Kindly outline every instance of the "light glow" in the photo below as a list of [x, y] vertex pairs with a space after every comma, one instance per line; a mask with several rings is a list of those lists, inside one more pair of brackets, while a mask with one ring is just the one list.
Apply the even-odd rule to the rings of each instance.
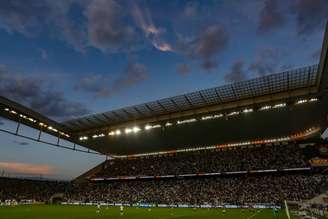
[[234, 111], [226, 115], [229, 116], [239, 115], [239, 113], [241, 112], [237, 111]]
[[266, 105], [267, 106], [263, 106], [258, 110], [261, 111], [268, 110], [272, 108], [272, 106]]
[[277, 104], [272, 107], [274, 108], [281, 108], [286, 107], [286, 103], [279, 103], [281, 104]]
[[164, 125], [167, 127], [174, 125], [173, 124], [169, 122], [168, 122]]
[[87, 136], [83, 136], [79, 138], [80, 141], [84, 141], [89, 139], [88, 138]]
[[194, 118], [190, 118], [192, 119], [180, 120], [179, 121], [178, 119], [177, 124], [182, 124], [195, 122], [198, 120]]
[[136, 133], [140, 131], [142, 130], [138, 127], [136, 126], [135, 127], [134, 126], [132, 130], [135, 134]]
[[245, 109], [241, 112], [245, 113], [248, 113], [253, 112], [253, 109], [249, 108], [251, 109]]
[[295, 103], [297, 104], [301, 104], [306, 103], [309, 101], [306, 99], [301, 99], [303, 100], [299, 100]]
[[317, 102], [318, 100], [318, 98], [312, 98], [308, 101], [311, 102]]

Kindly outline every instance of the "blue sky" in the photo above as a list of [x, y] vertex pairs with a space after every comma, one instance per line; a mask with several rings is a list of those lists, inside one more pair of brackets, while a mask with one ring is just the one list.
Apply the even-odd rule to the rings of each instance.
[[[328, 16], [328, 5], [325, 0], [188, 0], [139, 0], [135, 1], [129, 0], [43, 0], [39, 1], [27, 0], [1, 0], [0, 8], [0, 95], [15, 100], [59, 121], [74, 118], [92, 113], [106, 111], [134, 104], [243, 80], [307, 65], [318, 63], [325, 24]], [[14, 170], [7, 168], [10, 162], [41, 165], [47, 165], [54, 170], [53, 178], [69, 179], [102, 161], [103, 159], [59, 150], [29, 142], [23, 146], [21, 141], [0, 133], [0, 168], [9, 172]], [[10, 126], [7, 122], [1, 122], [3, 127]]]

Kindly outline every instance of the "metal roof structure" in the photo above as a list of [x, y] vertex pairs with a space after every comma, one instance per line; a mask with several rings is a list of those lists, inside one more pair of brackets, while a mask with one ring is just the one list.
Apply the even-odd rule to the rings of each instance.
[[178, 112], [192, 110], [213, 105], [223, 104], [228, 102], [239, 101], [244, 99], [253, 98], [270, 94], [274, 94], [284, 92], [288, 92], [297, 89], [306, 88], [314, 86], [318, 83], [318, 64], [297, 69], [274, 74], [262, 77], [213, 88], [198, 91], [163, 99], [106, 112], [91, 115], [62, 123], [74, 132], [84, 131], [104, 127], [109, 127], [116, 124], [143, 119], [149, 117], [156, 117], [161, 115], [170, 114]]

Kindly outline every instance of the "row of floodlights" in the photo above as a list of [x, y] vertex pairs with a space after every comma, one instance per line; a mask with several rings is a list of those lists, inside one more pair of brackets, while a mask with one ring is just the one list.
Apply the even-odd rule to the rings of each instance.
[[[240, 111], [235, 111], [225, 114], [218, 114], [202, 116], [199, 120], [208, 120], [217, 119], [221, 118], [225, 116], [230, 117], [235, 116], [241, 114], [247, 114], [255, 111], [251, 108], [246, 108]], [[135, 126], [131, 128], [125, 128], [124, 131], [123, 131], [119, 129], [110, 131], [108, 134], [110, 136], [118, 136], [124, 133], [126, 134], [130, 134], [137, 133], [143, 130], [139, 126]], [[288, 105], [285, 103], [277, 103], [279, 104], [271, 105], [266, 105], [259, 108], [258, 111], [266, 111], [266, 110], [282, 108], [286, 107]], [[176, 123], [176, 125], [191, 123], [199, 121], [198, 119], [194, 118], [189, 118], [191, 119], [179, 120]], [[295, 104], [297, 105], [306, 103], [310, 102], [314, 102], [318, 101], [318, 98], [313, 98], [309, 99], [304, 99], [298, 100]], [[160, 128], [163, 126], [159, 124], [153, 125], [149, 125], [149, 124], [144, 127], [144, 130], [149, 130], [153, 129]], [[95, 134], [91, 136], [93, 139], [107, 136], [103, 133], [99, 134]], [[89, 136], [82, 136], [78, 139], [82, 141], [88, 140]], [[174, 125], [172, 122], [168, 122], [163, 125], [167, 127]]]
[[[30, 122], [33, 123], [37, 123], [37, 120], [33, 118], [27, 116], [23, 114], [19, 113], [14, 110], [8, 108], [4, 108], [4, 112], [5, 111], [10, 114], [19, 116], [20, 118]], [[71, 136], [67, 134], [54, 128], [53, 127], [41, 122], [39, 122], [38, 125], [43, 128], [46, 128], [51, 131], [59, 134], [68, 138]]]
[[172, 151], [164, 151], [147, 153], [130, 155], [118, 155], [112, 157], [116, 158], [139, 157], [147, 156], [151, 156], [167, 154], [174, 152], [174, 153], [189, 152], [196, 151], [209, 150], [221, 148], [228, 148], [242, 146], [258, 145], [265, 144], [271, 144], [285, 142], [291, 141], [303, 138], [319, 131], [320, 129], [316, 127], [312, 127], [302, 132], [292, 135], [283, 137], [266, 139], [251, 141], [247, 141], [235, 143], [231, 143], [225, 144], [215, 145], [196, 147], [188, 148], [184, 149], [180, 149]]

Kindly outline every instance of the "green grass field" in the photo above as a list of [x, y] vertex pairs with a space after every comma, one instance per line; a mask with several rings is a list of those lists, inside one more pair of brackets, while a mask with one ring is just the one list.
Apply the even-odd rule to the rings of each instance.
[[284, 209], [280, 211], [279, 215], [274, 216], [271, 209], [252, 210], [230, 209], [224, 214], [221, 209], [199, 209], [195, 210], [191, 209], [152, 208], [151, 210], [142, 208], [124, 208], [124, 216], [121, 216], [118, 207], [111, 207], [107, 209], [104, 207], [101, 208], [100, 213], [96, 213], [96, 206], [70, 206], [48, 205], [25, 205], [27, 206], [5, 207], [0, 207], [0, 218], [3, 219], [106, 219], [162, 219], [169, 219], [174, 218], [185, 219], [189, 218], [194, 219], [198, 218], [203, 219], [216, 219], [220, 218], [229, 219], [287, 219]]

